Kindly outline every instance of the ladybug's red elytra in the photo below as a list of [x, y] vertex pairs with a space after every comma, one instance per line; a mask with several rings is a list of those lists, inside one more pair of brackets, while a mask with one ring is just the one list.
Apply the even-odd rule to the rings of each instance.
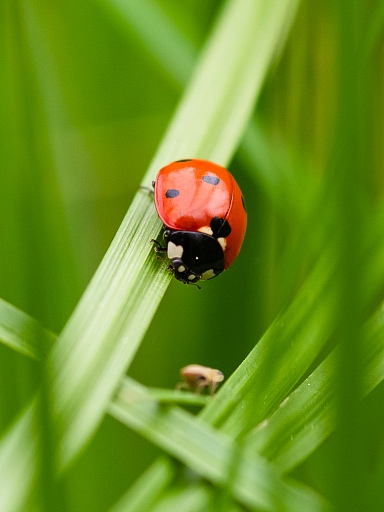
[[184, 283], [195, 284], [201, 280], [208, 280], [218, 275], [230, 266], [240, 251], [246, 231], [247, 217], [243, 198], [240, 188], [228, 170], [212, 162], [198, 159], [188, 159], [174, 162], [166, 166], [159, 171], [154, 184], [154, 195], [156, 211], [164, 225], [164, 239], [167, 247], [156, 247], [157, 251], [166, 251], [170, 264], [170, 268], [176, 278]]

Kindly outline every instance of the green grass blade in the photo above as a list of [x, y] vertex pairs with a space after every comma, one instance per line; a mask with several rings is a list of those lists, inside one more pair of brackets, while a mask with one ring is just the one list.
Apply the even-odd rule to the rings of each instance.
[[311, 207], [313, 208], [314, 199], [319, 194], [319, 187], [314, 179], [313, 164], [297, 157], [292, 164], [292, 157], [281, 141], [277, 148], [260, 123], [253, 119], [246, 131], [239, 150], [239, 157], [252, 172], [256, 178], [257, 182], [265, 191], [274, 208], [283, 218], [288, 210], [293, 223], [298, 219], [306, 219]]
[[[264, 455], [275, 463], [280, 471], [287, 472], [303, 461], [335, 428], [337, 424], [335, 386], [337, 356], [333, 353], [290, 396], [288, 400], [267, 421], [262, 423], [246, 440], [246, 451]], [[364, 394], [368, 393], [384, 379], [384, 314], [382, 310], [368, 322], [365, 331], [365, 355], [361, 363], [363, 372], [367, 377], [364, 389]], [[146, 499], [150, 499], [162, 485], [168, 483], [172, 473], [169, 465], [160, 459], [126, 495], [116, 507], [116, 510], [125, 510], [126, 503], [137, 504], [147, 503]], [[13, 510], [12, 499], [19, 497], [19, 493], [12, 494], [12, 472], [7, 471], [15, 455], [14, 450], [18, 447], [20, 431], [14, 430], [5, 439], [8, 449], [8, 456], [3, 460], [4, 466], [0, 469], [1, 481], [7, 481], [10, 477], [9, 492], [1, 497], [9, 510]], [[16, 347], [19, 342], [22, 348], [25, 344], [24, 323], [34, 323], [33, 319], [12, 307], [13, 317], [22, 321], [15, 321], [13, 333]], [[23, 474], [24, 482], [28, 480], [27, 475], [34, 476], [29, 468], [34, 456], [30, 451], [31, 446], [25, 438], [25, 453], [29, 453], [29, 463], [19, 468], [13, 463], [13, 470]], [[145, 400], [149, 402], [163, 400], [164, 390], [147, 390]], [[170, 391], [166, 398], [171, 399], [171, 394], [178, 400], [175, 392]], [[131, 510], [140, 510], [140, 506]], [[53, 334], [50, 339], [55, 340]], [[27, 462], [23, 458], [20, 462]]]
[[172, 22], [162, 6], [154, 0], [142, 0], [138, 3], [121, 0], [108, 0], [100, 2], [102, 8], [108, 10], [108, 15], [118, 20], [123, 30], [128, 31], [133, 31], [137, 38], [145, 43], [145, 49], [161, 66], [163, 71], [165, 70], [169, 80], [179, 85], [186, 83], [192, 71], [197, 55], [197, 49], [189, 42]]
[[[297, 3], [284, 0], [265, 1], [236, 0], [227, 3], [206, 48], [201, 57], [188, 89], [170, 126], [157, 155], [160, 162], [169, 161], [169, 152], [170, 148], [174, 159], [185, 158], [191, 155], [206, 158], [225, 165], [229, 161], [250, 117], [250, 105], [253, 105], [259, 93], [267, 71], [280, 44], [281, 36], [287, 32], [291, 25], [292, 18], [296, 11]], [[191, 123], [193, 118], [201, 120], [193, 129]], [[189, 127], [187, 135], [182, 139], [179, 133]]]
[[[219, 433], [203, 426], [200, 422], [184, 411], [174, 409], [164, 415], [161, 410], [161, 404], [156, 399], [156, 395], [162, 397], [161, 391], [149, 391], [127, 378], [117, 400], [110, 407], [111, 413], [124, 422], [129, 418], [128, 424], [157, 443], [164, 449], [184, 462], [204, 476], [225, 484], [226, 474], [226, 466], [221, 459], [226, 458], [230, 464], [232, 449], [230, 440]], [[308, 499], [308, 510], [317, 510], [316, 499], [312, 502], [312, 496], [297, 490], [289, 491], [285, 484], [279, 483], [260, 459], [258, 463], [253, 460], [245, 461], [234, 490], [235, 495], [243, 502], [252, 506], [258, 503], [265, 503], [295, 500], [305, 503]], [[0, 451], [4, 456], [1, 460], [0, 472], [9, 488], [11, 497], [22, 499], [23, 493], [14, 493], [13, 483], [19, 485], [12, 477], [14, 473], [8, 473], [8, 467], [11, 460], [15, 460], [13, 468], [23, 474], [25, 485], [33, 478], [33, 455], [30, 450], [34, 447], [33, 436], [26, 436], [24, 422], [29, 425], [32, 421], [33, 408], [28, 413], [11, 433], [2, 440]], [[143, 475], [143, 480], [139, 481], [116, 506], [116, 510], [125, 510], [125, 503], [138, 506], [145, 500], [155, 496], [159, 489], [168, 482], [172, 474], [168, 465], [161, 461], [149, 471], [149, 475]], [[23, 435], [23, 443], [27, 457], [17, 457], [17, 451], [20, 441], [19, 435]], [[16, 510], [11, 501], [6, 501], [9, 510]], [[257, 475], [261, 480], [254, 480], [255, 476], [245, 478], [244, 474]], [[16, 335], [23, 343], [22, 332], [18, 334], [15, 328]], [[172, 392], [176, 402], [178, 393]], [[248, 487], [253, 489], [256, 484], [255, 491], [249, 492]], [[267, 498], [259, 498], [268, 494], [273, 493]], [[130, 406], [127, 410], [126, 395]], [[195, 436], [200, 432], [200, 440]], [[148, 480], [153, 485], [148, 488]], [[27, 315], [19, 312], [22, 318]], [[4, 500], [9, 499], [4, 494]]]
[[172, 491], [164, 495], [159, 502], [147, 512], [166, 512], [180, 510], [187, 512], [202, 512], [210, 509], [210, 501], [212, 493], [208, 489], [208, 488], [200, 484], [191, 486], [186, 489], [181, 489]]
[[186, 405], [190, 405], [203, 406], [207, 404], [212, 398], [212, 397], [204, 395], [200, 395], [193, 392], [179, 391], [175, 390], [171, 390], [159, 388], [150, 388], [149, 391], [152, 397], [160, 403], [176, 403]]
[[161, 458], [151, 465], [130, 488], [123, 496], [116, 505], [109, 509], [109, 512], [136, 512], [149, 511], [154, 503], [163, 495], [165, 490], [172, 480], [174, 476], [174, 471], [171, 463], [166, 458]]
[[[261, 423], [255, 431], [248, 436], [247, 447], [256, 453], [264, 455], [270, 460], [283, 472], [287, 472], [293, 469], [310, 455], [329, 435], [335, 429], [338, 422], [337, 413], [337, 397], [335, 393], [338, 372], [339, 348], [337, 348], [289, 397], [275, 413], [267, 420]], [[361, 395], [366, 395], [376, 387], [384, 378], [384, 313], [381, 309], [368, 323], [364, 329], [364, 352], [361, 364], [362, 372], [365, 377]]]
[[[10, 302], [16, 303], [35, 317], [49, 321], [49, 327], [56, 330], [62, 326], [72, 309], [72, 293], [78, 295], [81, 289], [78, 277], [78, 269], [60, 190], [56, 178], [51, 134], [46, 118], [46, 110], [41, 106], [44, 102], [43, 91], [39, 89], [36, 70], [34, 64], [29, 25], [30, 4], [23, 6], [7, 1], [0, 4], [1, 31], [0, 36], [0, 99], [0, 188], [2, 192], [0, 233], [1, 245], [0, 257], [1, 279], [1, 295]], [[39, 301], [30, 295], [36, 290], [39, 294]], [[66, 285], [71, 279], [71, 291]], [[57, 265], [62, 271], [57, 272]]]
[[[335, 387], [337, 355], [333, 352], [283, 403], [269, 419], [263, 422], [246, 438], [247, 449], [264, 456], [275, 463], [282, 472], [290, 471], [305, 459], [324, 441], [337, 426]], [[55, 341], [56, 337], [38, 325], [39, 338], [36, 340], [35, 329], [36, 321], [24, 313], [4, 301], [0, 301], [0, 309], [2, 321], [0, 325], [1, 341], [25, 355], [38, 359], [42, 356], [40, 348], [36, 349], [35, 344], [42, 340], [47, 339], [50, 345]], [[364, 383], [363, 395], [369, 394], [384, 378], [384, 313], [381, 309], [368, 323], [364, 329], [364, 341], [365, 351], [361, 366], [366, 379]], [[210, 398], [187, 393], [178, 393], [172, 390], [147, 389], [148, 397], [159, 403], [179, 403], [192, 405], [209, 403]], [[160, 460], [153, 470], [155, 475], [168, 475], [169, 466]], [[157, 482], [157, 478], [150, 472], [149, 482]], [[11, 344], [6, 338], [11, 334]]]
[[24, 355], [37, 359], [41, 359], [46, 356], [57, 337], [43, 328], [40, 323], [5, 301], [0, 298], [0, 341], [6, 345]]
[[[123, 386], [114, 402], [109, 406], [109, 412], [115, 417], [147, 438], [206, 478], [217, 484], [222, 485], [237, 499], [246, 506], [270, 510], [290, 510], [295, 511], [302, 507], [307, 511], [316, 510], [326, 510], [327, 506], [316, 494], [305, 488], [292, 483], [288, 484], [277, 478], [274, 468], [268, 465], [262, 458], [255, 456], [251, 458], [236, 452], [236, 448], [229, 437], [203, 423], [199, 419], [176, 407], [162, 407], [152, 399], [145, 389], [130, 379], [125, 379]], [[236, 469], [231, 465], [236, 461]]]
[[35, 426], [37, 422], [34, 422], [35, 404], [33, 404], [23, 415], [3, 436], [0, 442], [0, 450], [1, 454], [0, 459], [0, 485], [1, 489], [0, 498], [0, 511], [15, 512], [28, 509], [26, 503], [37, 475], [36, 467], [38, 456], [34, 437], [37, 432], [30, 432]]

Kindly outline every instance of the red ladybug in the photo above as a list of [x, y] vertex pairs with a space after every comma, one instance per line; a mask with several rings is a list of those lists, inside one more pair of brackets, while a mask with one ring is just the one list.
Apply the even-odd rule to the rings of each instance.
[[247, 217], [242, 193], [234, 178], [225, 168], [208, 161], [196, 159], [187, 159], [171, 163], [160, 170], [153, 185], [156, 210], [164, 225], [164, 239], [167, 247], [157, 247], [156, 251], [167, 251], [167, 256], [171, 263], [170, 268], [177, 279], [185, 283], [195, 283], [215, 277], [230, 266], [240, 251], [246, 231]]

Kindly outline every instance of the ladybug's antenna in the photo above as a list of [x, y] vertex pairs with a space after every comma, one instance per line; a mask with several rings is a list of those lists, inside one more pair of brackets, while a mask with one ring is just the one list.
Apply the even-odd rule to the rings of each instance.
[[195, 286], [199, 289], [197, 290], [201, 290], [201, 287], [196, 283], [183, 283], [186, 284]]

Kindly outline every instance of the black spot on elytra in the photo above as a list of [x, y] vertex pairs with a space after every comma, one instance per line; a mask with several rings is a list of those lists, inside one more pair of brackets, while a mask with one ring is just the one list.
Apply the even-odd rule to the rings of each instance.
[[243, 196], [241, 196], [241, 199], [244, 210], [246, 211], [245, 201]]
[[220, 179], [214, 176], [208, 175], [206, 175], [202, 177], [202, 180], [207, 183], [213, 185], [218, 185], [220, 181]]
[[217, 217], [213, 217], [210, 223], [210, 226], [212, 230], [212, 235], [215, 239], [220, 238], [224, 238], [228, 237], [231, 232], [231, 228], [227, 220]]
[[173, 198], [177, 197], [180, 193], [180, 191], [176, 189], [168, 189], [165, 194], [166, 198]]
[[178, 160], [173, 163], [181, 163], [190, 161], [193, 159], [180, 159], [182, 160]]

